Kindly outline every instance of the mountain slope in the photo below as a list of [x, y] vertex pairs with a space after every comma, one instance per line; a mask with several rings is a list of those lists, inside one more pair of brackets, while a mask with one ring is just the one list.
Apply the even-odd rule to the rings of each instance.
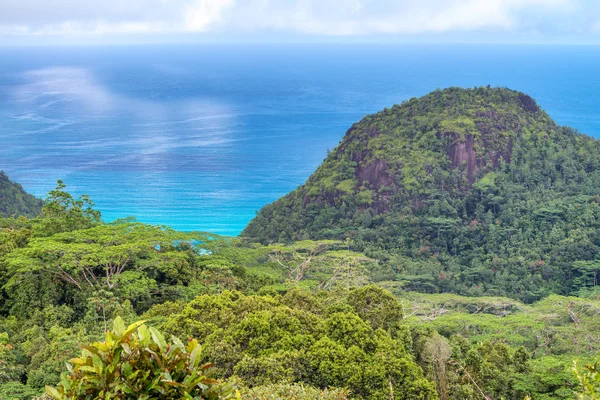
[[351, 127], [342, 140], [305, 184], [281, 199], [264, 207], [242, 234], [263, 242], [305, 239], [352, 238], [355, 247], [376, 256], [389, 266], [389, 274], [381, 279], [399, 279], [407, 288], [425, 291], [454, 291], [466, 294], [498, 294], [533, 300], [550, 292], [567, 293], [591, 289], [584, 272], [578, 274], [575, 262], [595, 260], [598, 254], [600, 239], [600, 145], [598, 141], [557, 124], [527, 95], [506, 88], [485, 88], [440, 90], [368, 116]]
[[2, 171], [0, 171], [0, 217], [4, 216], [5, 217], [20, 215], [31, 217], [37, 216], [41, 211], [43, 201], [28, 193], [23, 189], [21, 185], [10, 180], [8, 176]]

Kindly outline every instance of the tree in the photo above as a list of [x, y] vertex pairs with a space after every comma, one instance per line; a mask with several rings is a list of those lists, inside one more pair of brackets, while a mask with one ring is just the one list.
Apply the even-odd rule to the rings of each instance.
[[578, 289], [589, 287], [595, 288], [599, 285], [600, 269], [600, 260], [596, 260], [592, 261], [577, 261], [573, 263], [573, 269], [581, 275], [575, 280], [575, 285]]
[[99, 223], [101, 219], [101, 215], [100, 211], [93, 209], [94, 204], [88, 195], [82, 195], [76, 200], [71, 194], [64, 190], [66, 186], [63, 181], [59, 180], [55, 189], [49, 192], [43, 206], [41, 215], [37, 220], [34, 226], [34, 231], [37, 236], [50, 236], [57, 233], [85, 229], [89, 228]]
[[355, 257], [347, 256], [340, 260], [333, 262], [331, 278], [323, 286], [324, 289], [329, 289], [335, 287], [339, 287], [347, 289], [367, 285], [369, 281], [366, 268], [361, 265], [361, 261], [366, 261], [370, 259], [363, 257]]
[[347, 299], [348, 303], [362, 319], [370, 323], [371, 327], [374, 329], [382, 328], [388, 330], [395, 327], [402, 320], [403, 316], [402, 308], [400, 304], [393, 295], [385, 290], [375, 285], [370, 285], [364, 287], [356, 288], [349, 293]]
[[430, 364], [433, 378], [436, 383], [438, 393], [440, 397], [440, 400], [446, 400], [448, 397], [447, 388], [448, 390], [448, 382], [446, 368], [452, 354], [452, 349], [447, 339], [435, 332], [434, 335], [427, 341], [423, 350], [423, 358]]
[[306, 254], [301, 254], [296, 251], [291, 252], [280, 249], [276, 250], [269, 255], [270, 260], [276, 263], [285, 269], [288, 273], [288, 280], [296, 284], [300, 282], [307, 272], [310, 269], [315, 258], [325, 252], [329, 246], [327, 243], [317, 243], [309, 249]]
[[25, 373], [25, 368], [17, 363], [18, 356], [13, 346], [8, 341], [8, 334], [4, 332], [5, 333], [0, 333], [0, 385], [13, 381], [19, 381]]
[[168, 262], [171, 255], [168, 251], [175, 246], [176, 241], [188, 239], [188, 235], [157, 227], [136, 223], [103, 224], [89, 229], [56, 234], [50, 237], [36, 238], [30, 241], [27, 247], [12, 252], [6, 259], [8, 265], [13, 274], [13, 279], [9, 286], [15, 284], [27, 274], [48, 273], [81, 290], [85, 288], [96, 290], [104, 289], [111, 290], [117, 287], [121, 281], [119, 277], [128, 270], [147, 271], [152, 267], [157, 268], [164, 262]]

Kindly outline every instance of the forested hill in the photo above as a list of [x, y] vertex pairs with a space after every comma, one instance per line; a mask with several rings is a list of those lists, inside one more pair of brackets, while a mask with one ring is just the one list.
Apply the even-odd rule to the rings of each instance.
[[435, 292], [448, 291], [472, 295], [488, 294], [505, 295], [531, 301], [550, 293], [585, 293], [596, 290], [596, 275], [600, 269], [600, 262], [595, 263], [600, 247], [600, 143], [569, 128], [558, 126], [528, 95], [503, 88], [482, 87], [473, 89], [450, 88], [436, 91], [366, 117], [351, 127], [342, 140], [305, 184], [272, 204], [265, 206], [242, 234], [264, 242], [306, 239], [351, 239], [353, 247], [383, 261], [391, 270], [382, 278], [400, 280], [406, 289]]
[[0, 171], [0, 216], [8, 217], [9, 216], [24, 215], [29, 217], [33, 217], [40, 214], [43, 203], [43, 201], [26, 192], [21, 185], [10, 180], [8, 176], [2, 171]]

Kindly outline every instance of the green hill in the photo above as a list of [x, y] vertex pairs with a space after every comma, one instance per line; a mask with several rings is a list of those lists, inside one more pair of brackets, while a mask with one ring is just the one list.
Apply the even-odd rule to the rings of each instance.
[[43, 201], [28, 193], [23, 189], [21, 185], [10, 180], [8, 176], [2, 171], [0, 171], [0, 216], [9, 217], [19, 215], [24, 215], [30, 217], [37, 216], [41, 211]]
[[366, 117], [351, 127], [342, 140], [304, 185], [277, 201], [264, 207], [242, 234], [262, 242], [351, 238], [353, 248], [379, 260], [386, 268], [380, 279], [401, 281], [405, 289], [429, 292], [453, 292], [470, 295], [501, 295], [532, 301], [551, 293], [587, 295], [595, 292], [600, 262], [595, 263], [600, 247], [600, 142], [557, 124], [528, 95], [503, 88], [482, 87], [473, 89], [450, 88], [433, 92], [419, 99], [413, 99]]

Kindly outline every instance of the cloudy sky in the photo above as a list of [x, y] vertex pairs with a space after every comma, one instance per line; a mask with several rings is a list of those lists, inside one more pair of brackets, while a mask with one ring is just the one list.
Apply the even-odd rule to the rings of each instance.
[[223, 41], [353, 41], [448, 42], [476, 42], [600, 44], [600, 0], [0, 0], [0, 43], [5, 44], [182, 42]]

